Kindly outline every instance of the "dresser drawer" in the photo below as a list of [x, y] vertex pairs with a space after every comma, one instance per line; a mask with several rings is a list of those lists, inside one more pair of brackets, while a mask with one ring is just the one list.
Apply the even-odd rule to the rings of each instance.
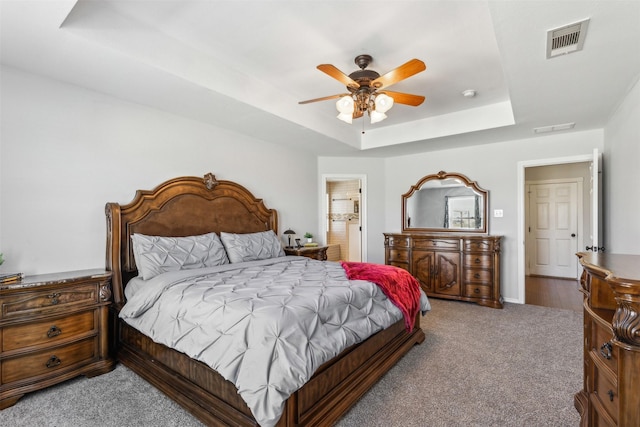
[[467, 284], [464, 288], [464, 294], [466, 297], [483, 298], [490, 298], [492, 295], [492, 287], [479, 284]]
[[475, 254], [465, 254], [463, 260], [463, 264], [465, 267], [486, 268], [492, 268], [493, 264], [493, 255]]
[[59, 371], [63, 370], [79, 363], [92, 361], [97, 355], [97, 342], [95, 337], [55, 348], [48, 349], [31, 353], [18, 357], [9, 358], [2, 361], [1, 374], [1, 383], [4, 384], [50, 374], [57, 375]]
[[89, 311], [81, 313], [63, 317], [54, 318], [38, 322], [4, 327], [2, 335], [2, 346], [0, 349], [4, 352], [44, 344], [49, 344], [53, 345], [58, 342], [70, 339], [77, 336], [97, 330], [94, 311]]
[[464, 244], [464, 250], [468, 252], [494, 252], [496, 248], [495, 247], [495, 242], [492, 240], [465, 240], [463, 244]]
[[472, 268], [468, 268], [464, 270], [464, 278], [465, 282], [469, 282], [491, 284], [492, 282], [492, 273], [490, 270], [476, 269]]
[[414, 238], [414, 248], [419, 249], [426, 249], [449, 250], [460, 250], [460, 241], [456, 239], [424, 239]]
[[408, 236], [388, 236], [387, 241], [387, 245], [391, 247], [409, 248], [410, 244], [409, 245], [410, 240]]
[[591, 399], [596, 401], [594, 406], [601, 406], [606, 412], [609, 417], [617, 424], [618, 416], [619, 397], [616, 383], [613, 381], [607, 373], [601, 370], [598, 363], [591, 363], [592, 371], [593, 390], [591, 394]]
[[98, 287], [94, 284], [85, 284], [71, 287], [61, 287], [44, 292], [32, 292], [4, 297], [0, 301], [0, 318], [5, 319], [23, 317], [28, 317], [41, 314], [53, 313], [57, 311], [66, 310], [74, 306], [89, 305], [95, 304], [99, 302], [99, 296]]
[[408, 262], [409, 258], [409, 251], [407, 250], [389, 249], [388, 254], [388, 262]]
[[605, 327], [597, 321], [592, 320], [591, 335], [591, 352], [594, 358], [596, 358], [609, 368], [617, 376], [618, 356], [618, 347], [613, 345], [612, 340], [613, 338], [612, 331]]

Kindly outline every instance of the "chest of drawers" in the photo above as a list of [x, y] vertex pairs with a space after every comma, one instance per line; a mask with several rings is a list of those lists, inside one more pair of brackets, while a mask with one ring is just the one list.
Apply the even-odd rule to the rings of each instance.
[[500, 236], [455, 234], [385, 233], [385, 263], [408, 270], [419, 281], [427, 296], [467, 301], [495, 308], [502, 308], [503, 304], [500, 286]]
[[111, 296], [110, 279], [111, 273], [101, 270], [84, 270], [73, 272], [28, 276], [20, 282], [0, 285], [0, 410], [13, 405], [25, 394], [60, 382], [79, 375], [94, 376], [110, 371], [114, 366], [113, 359], [109, 356], [108, 339], [108, 308]]
[[595, 254], [580, 253], [578, 257], [584, 270], [580, 283], [584, 298], [584, 378], [583, 389], [575, 395], [575, 406], [581, 414], [581, 426], [612, 426], [637, 427], [640, 422], [640, 327], [640, 256], [633, 255]]

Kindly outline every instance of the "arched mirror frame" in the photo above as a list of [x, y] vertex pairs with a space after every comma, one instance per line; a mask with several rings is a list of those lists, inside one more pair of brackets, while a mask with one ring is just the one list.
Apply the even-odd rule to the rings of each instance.
[[[459, 173], [449, 173], [441, 171], [436, 174], [431, 174], [426, 176], [419, 180], [416, 184], [412, 186], [408, 192], [402, 195], [402, 232], [435, 232], [458, 233], [487, 233], [488, 213], [488, 206], [489, 202], [488, 195], [488, 191], [484, 190], [474, 181], [472, 181], [464, 175]], [[420, 190], [425, 183], [436, 180], [444, 180], [446, 179], [456, 179], [482, 197], [483, 202], [482, 211], [482, 222], [480, 228], [457, 228], [435, 227], [424, 228], [414, 227], [409, 227], [409, 222], [407, 218], [407, 201], [416, 191]]]

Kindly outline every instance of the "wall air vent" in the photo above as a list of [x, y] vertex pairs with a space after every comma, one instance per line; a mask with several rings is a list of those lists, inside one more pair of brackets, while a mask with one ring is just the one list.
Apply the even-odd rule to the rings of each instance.
[[589, 19], [585, 19], [585, 20], [547, 31], [547, 44], [546, 53], [548, 59], [582, 50], [588, 26]]

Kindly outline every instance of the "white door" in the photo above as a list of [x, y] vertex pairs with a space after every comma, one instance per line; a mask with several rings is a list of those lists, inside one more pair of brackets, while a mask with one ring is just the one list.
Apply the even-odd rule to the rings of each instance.
[[597, 148], [593, 152], [593, 160], [591, 164], [591, 222], [591, 246], [584, 249], [602, 252], [603, 248], [598, 246], [602, 244], [602, 228], [601, 226], [602, 218], [600, 214], [602, 210], [601, 197], [602, 186], [601, 183], [602, 177], [601, 173], [602, 161], [602, 157]]
[[530, 235], [531, 239], [530, 266], [530, 274], [556, 277], [577, 278], [577, 259], [575, 254], [578, 250], [577, 245], [578, 219], [577, 198], [578, 186], [576, 182], [536, 184], [529, 187], [530, 203]]

